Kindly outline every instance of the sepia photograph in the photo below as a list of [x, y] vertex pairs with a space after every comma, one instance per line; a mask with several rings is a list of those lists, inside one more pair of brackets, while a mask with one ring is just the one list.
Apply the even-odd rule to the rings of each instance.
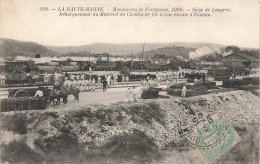
[[260, 76], [260, 0], [254, 0], [137, 0], [111, 0], [0, 0], [0, 164], [214, 164], [259, 164], [259, 156]]

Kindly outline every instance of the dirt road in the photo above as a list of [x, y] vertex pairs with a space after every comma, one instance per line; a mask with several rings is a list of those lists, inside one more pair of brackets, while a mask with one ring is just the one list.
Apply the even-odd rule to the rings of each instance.
[[[53, 106], [53, 104], [50, 104], [47, 109], [48, 110], [58, 109], [63, 110], [68, 110], [73, 109], [79, 106], [85, 106], [91, 104], [107, 104], [119, 102], [124, 102], [128, 101], [127, 96], [126, 98], [127, 89], [129, 88], [108, 88], [105, 93], [104, 91], [100, 89], [94, 90], [96, 91], [85, 92], [81, 92], [80, 95], [80, 99], [79, 101], [75, 101], [73, 96], [71, 94], [68, 99], [68, 103], [64, 105], [62, 104], [57, 106]], [[139, 87], [135, 88], [138, 90], [137, 97], [138, 98], [142, 97], [141, 96], [141, 88]], [[133, 101], [133, 99], [130, 100]]]

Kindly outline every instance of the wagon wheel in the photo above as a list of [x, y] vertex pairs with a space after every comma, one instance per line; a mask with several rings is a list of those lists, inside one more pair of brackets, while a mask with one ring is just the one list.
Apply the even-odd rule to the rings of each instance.
[[[29, 93], [27, 91], [23, 90], [21, 90], [17, 91], [14, 95], [14, 98], [16, 98], [16, 96], [20, 93], [25, 93], [27, 98], [28, 96], [29, 98]], [[21, 109], [18, 110], [21, 112]], [[16, 110], [15, 109], [15, 111], [16, 111]]]
[[15, 99], [18, 93], [24, 93], [22, 92], [26, 93], [26, 97], [29, 97], [29, 93], [27, 91], [23, 90], [21, 90], [17, 91], [14, 95], [14, 97]]

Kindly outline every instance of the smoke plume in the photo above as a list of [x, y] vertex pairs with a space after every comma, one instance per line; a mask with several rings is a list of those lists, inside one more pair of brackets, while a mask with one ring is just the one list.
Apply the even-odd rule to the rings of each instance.
[[189, 58], [193, 59], [201, 57], [207, 55], [211, 54], [215, 54], [215, 52], [219, 53], [220, 51], [220, 49], [216, 47], [211, 48], [209, 47], [203, 46], [205, 47], [197, 48], [195, 52], [190, 52], [189, 54]]

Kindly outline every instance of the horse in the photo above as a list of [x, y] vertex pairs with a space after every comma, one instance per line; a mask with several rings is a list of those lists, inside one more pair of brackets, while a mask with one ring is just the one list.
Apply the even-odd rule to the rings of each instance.
[[69, 87], [59, 86], [59, 88], [55, 87], [52, 89], [46, 89], [44, 92], [44, 96], [48, 98], [48, 103], [47, 101], [48, 106], [52, 101], [55, 107], [55, 105], [60, 105], [60, 100], [62, 97], [63, 101], [63, 104], [66, 104], [67, 102], [68, 95], [72, 94], [74, 96], [75, 100], [79, 101], [79, 97], [80, 89], [78, 88], [73, 87]]
[[[52, 101], [55, 107], [56, 104], [57, 105], [61, 104], [60, 103], [61, 93], [59, 90], [53, 89], [49, 91], [49, 96], [48, 94], [49, 99], [48, 103], [49, 105]], [[55, 101], [56, 98], [56, 103]]]
[[71, 87], [66, 86], [68, 87], [61, 86], [60, 88], [61, 94], [63, 98], [63, 103], [66, 103], [67, 101], [68, 95], [72, 95], [71, 94], [74, 96], [75, 100], [79, 101], [79, 96], [80, 90], [79, 88]]

